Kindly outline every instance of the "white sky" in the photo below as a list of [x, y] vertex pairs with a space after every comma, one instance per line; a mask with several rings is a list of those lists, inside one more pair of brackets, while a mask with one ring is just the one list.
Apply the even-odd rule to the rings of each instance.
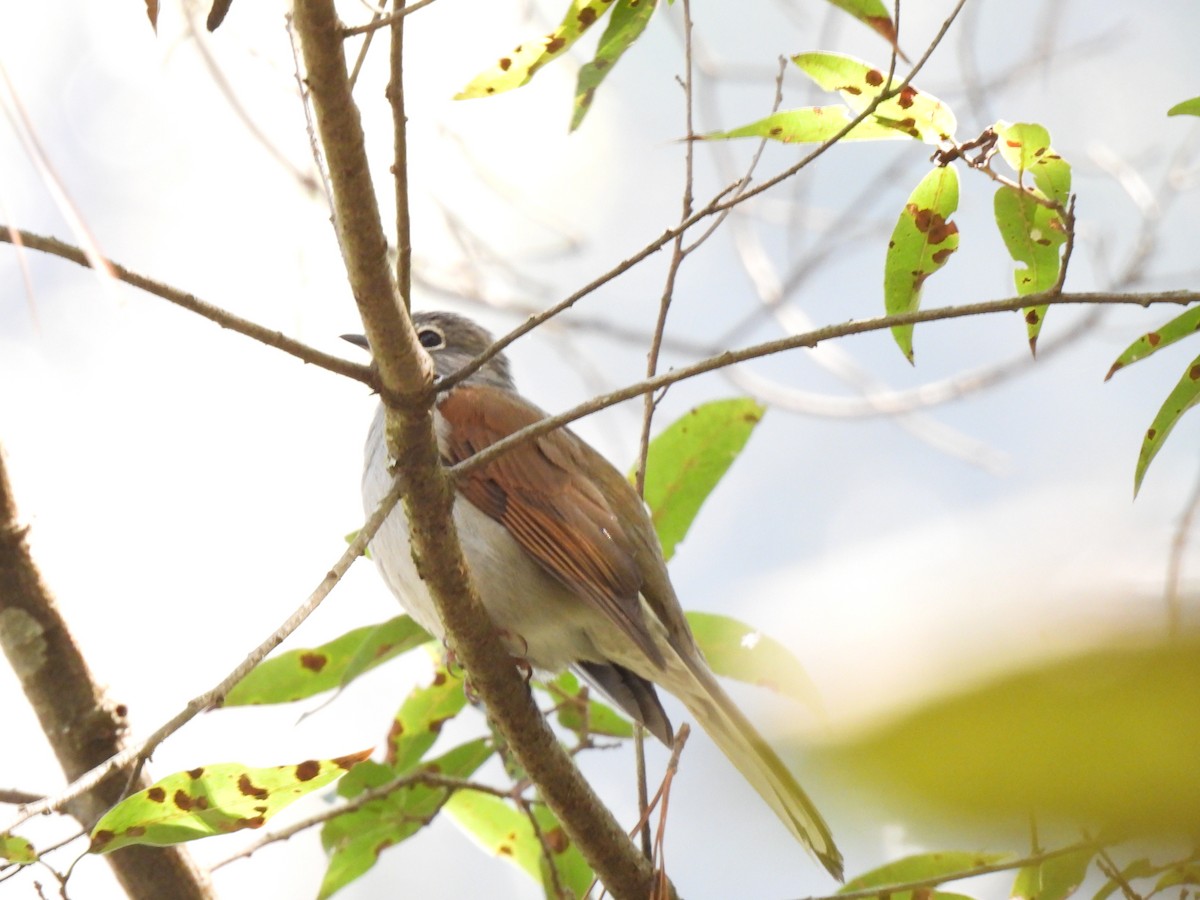
[[[1190, 356], [1182, 346], [1102, 384], [1109, 362], [1130, 340], [1174, 313], [1120, 309], [1080, 344], [995, 389], [926, 413], [999, 463], [987, 469], [934, 449], [893, 422], [770, 413], [671, 565], [684, 605], [737, 615], [790, 644], [809, 669], [835, 725], [857, 721], [1002, 666], [1161, 619], [1161, 583], [1176, 518], [1195, 478], [1197, 422], [1184, 420], [1152, 468], [1138, 502], [1129, 502], [1137, 442]], [[38, 561], [98, 676], [145, 734], [224, 674], [315, 586], [359, 522], [359, 452], [374, 401], [361, 389], [60, 260], [27, 255], [34, 295], [26, 295], [15, 252], [4, 247], [0, 265], [0, 437]], [[157, 38], [136, 0], [121, 4], [9, 4], [0, 10], [0, 59], [66, 191], [106, 255], [323, 349], [354, 355], [337, 337], [358, 323], [322, 200], [306, 194], [250, 133], [211, 78], [173, 3], [165, 5]], [[601, 92], [583, 129], [569, 137], [570, 64], [549, 66], [528, 88], [494, 100], [453, 103], [449, 97], [501, 50], [537, 31], [512, 4], [441, 0], [411, 19], [408, 79], [418, 267], [425, 279], [512, 303], [547, 306], [626, 257], [677, 220], [681, 179], [680, 5], [665, 7]], [[1123, 266], [1142, 221], [1126, 190], [1142, 177], [1155, 191], [1171, 157], [1198, 129], [1164, 110], [1200, 90], [1195, 3], [1163, 0], [1138, 13], [1121, 4], [1061, 3], [1052, 64], [1027, 64], [1045, 26], [1039, 2], [980, 5], [974, 25], [976, 66], [989, 79], [1026, 60], [1017, 79], [976, 107], [964, 93], [958, 39], [953, 35], [918, 82], [956, 108], [964, 139], [997, 118], [1043, 122], [1075, 169], [1081, 236], [1069, 287], [1099, 288]], [[817, 324], [878, 314], [883, 248], [898, 208], [927, 166], [924, 147], [891, 145], [835, 149], [796, 188], [779, 190], [750, 212], [767, 270], [787, 271], [853, 202], [862, 218], [842, 241], [836, 233], [790, 301]], [[706, 742], [695, 738], [672, 800], [671, 871], [688, 897], [793, 896], [829, 891], [830, 885]], [[381, 744], [392, 711], [426, 664], [418, 656], [367, 677], [334, 706], [296, 725], [299, 710], [224, 711], [204, 717], [159, 749], [152, 768], [159, 774], [214, 761], [279, 764]], [[806, 3], [694, 4], [698, 31], [712, 55], [762, 76], [724, 86], [702, 128], [734, 127], [769, 111], [775, 58], [819, 46], [885, 61], [882, 41]], [[208, 47], [250, 118], [295, 168], [312, 170], [282, 19], [285, 4], [239, 2]], [[539, 896], [522, 874], [469, 850], [445, 823], [385, 856], [344, 898], [392, 897], [401, 880], [423, 897], [479, 896]], [[558, 330], [520, 342], [510, 354], [524, 392], [552, 411], [639, 376], [643, 350], [592, 332]], [[885, 383], [905, 389], [1022, 353], [1024, 330], [1016, 316], [918, 329], [914, 371], [884, 335], [846, 341], [840, 349]], [[694, 257], [681, 276], [671, 326], [678, 337], [713, 342], [759, 302], [727, 232]], [[992, 186], [964, 172], [960, 254], [926, 286], [926, 306], [1006, 296], [1012, 278], [989, 215]], [[310, 896], [324, 866], [314, 833], [220, 871], [222, 897]], [[0, 127], [0, 220], [72, 241], [74, 237], [9, 127]], [[0, 667], [7, 786], [52, 793], [62, 782], [12, 674]], [[841, 839], [852, 875], [906, 846], [952, 841], [947, 835], [909, 834], [810, 785]], [[359, 566], [292, 642], [304, 647], [396, 612], [370, 567]], [[662, 253], [581, 304], [578, 316], [645, 331], [653, 321], [667, 260]], [[1145, 287], [1195, 287], [1194, 190], [1166, 208]], [[390, 139], [378, 51], [358, 87], [386, 200]], [[848, 397], [852, 392], [801, 352], [752, 367], [802, 391]], [[630, 405], [579, 427], [622, 468], [632, 459], [639, 407]], [[605, 753], [584, 764], [621, 815], [630, 819], [629, 756]], [[736, 692], [768, 731], [814, 733], [820, 725], [749, 690]], [[670, 391], [660, 421], [737, 388], [713, 375]], [[906, 5], [903, 44], [915, 56], [952, 3]], [[72, 897], [118, 896], [104, 864], [89, 859], [72, 878]], [[241, 836], [193, 845], [206, 863], [233, 853]], [[701, 149], [698, 197], [727, 183]], [[797, 148], [769, 147], [758, 178], [798, 158]], [[817, 102], [796, 74], [787, 74], [785, 105]], [[453, 243], [441, 209], [463, 220], [480, 243]], [[867, 202], [855, 200], [863, 183], [892, 162], [898, 167]], [[1042, 340], [1051, 340], [1081, 314], [1052, 310]], [[1129, 168], [1124, 189], [1095, 161], [1111, 157]], [[781, 333], [761, 317], [739, 343]], [[808, 216], [790, 235], [778, 225], [800, 209]], [[428, 308], [448, 301], [426, 288], [415, 301]], [[517, 319], [493, 312], [482, 317], [501, 330]], [[45, 844], [54, 828], [35, 822], [29, 834]], [[741, 162], [754, 150], [748, 142], [726, 148]]]

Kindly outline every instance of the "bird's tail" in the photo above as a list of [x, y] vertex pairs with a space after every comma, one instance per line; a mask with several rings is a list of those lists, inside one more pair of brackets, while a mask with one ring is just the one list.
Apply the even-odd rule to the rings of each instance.
[[690, 654], [675, 653], [667, 663], [668, 676], [659, 675], [655, 680], [682, 701], [708, 735], [767, 803], [797, 839], [808, 848], [836, 879], [843, 880], [843, 861], [825, 821], [813, 803], [781, 760], [723, 690], [703, 660]]

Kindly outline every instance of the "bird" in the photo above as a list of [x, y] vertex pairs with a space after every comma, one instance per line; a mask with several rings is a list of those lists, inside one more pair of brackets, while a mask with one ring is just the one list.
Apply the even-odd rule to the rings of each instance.
[[[520, 444], [457, 479], [453, 515], [466, 561], [484, 608], [513, 656], [544, 672], [575, 671], [668, 747], [675, 733], [655, 689], [657, 685], [676, 697], [794, 836], [836, 879], [842, 880], [842, 858], [824, 819], [787, 767], [721, 687], [698, 648], [671, 583], [654, 526], [639, 494], [608, 460], [569, 429], [561, 428]], [[442, 462], [450, 467], [547, 415], [518, 392], [506, 356], [500, 352], [460, 382], [437, 392], [434, 407], [435, 431]], [[410, 615], [432, 635], [444, 640], [445, 630], [412, 556], [408, 525], [402, 505], [396, 506], [369, 544], [370, 553], [388, 587]], [[431, 357], [437, 381], [449, 378], [493, 344], [493, 335], [469, 318], [445, 311], [414, 312], [412, 322], [422, 348]], [[364, 508], [369, 516], [391, 489], [395, 476], [386, 443], [385, 408], [381, 401], [368, 431], [362, 487]], [[344, 338], [369, 350], [365, 337], [345, 334]]]

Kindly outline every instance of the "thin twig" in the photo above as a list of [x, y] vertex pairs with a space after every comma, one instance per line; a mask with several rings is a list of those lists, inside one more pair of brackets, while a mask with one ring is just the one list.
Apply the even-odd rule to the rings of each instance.
[[405, 0], [394, 0], [395, 13], [390, 17], [392, 27], [390, 61], [391, 75], [387, 91], [392, 110], [393, 124], [394, 157], [392, 169], [395, 191], [396, 219], [396, 281], [401, 300], [407, 309], [411, 309], [411, 259], [412, 255], [408, 176], [407, 118], [405, 110], [405, 93], [403, 79], [404, 30]]
[[343, 30], [343, 37], [349, 37], [361, 34], [370, 34], [382, 28], [399, 23], [407, 16], [431, 4], [435, 0], [418, 0], [410, 5], [397, 7], [392, 13], [386, 16], [377, 13], [369, 24], [358, 26], [348, 27]]
[[[375, 379], [371, 368], [315, 349], [301, 342], [201, 300], [194, 295], [135, 272], [108, 259], [100, 259], [101, 263], [116, 279], [181, 307], [221, 326], [289, 354], [305, 362], [374, 387]], [[0, 224], [0, 243], [20, 243], [29, 248], [65, 259], [81, 266], [91, 268], [92, 262], [82, 249], [56, 239]]]

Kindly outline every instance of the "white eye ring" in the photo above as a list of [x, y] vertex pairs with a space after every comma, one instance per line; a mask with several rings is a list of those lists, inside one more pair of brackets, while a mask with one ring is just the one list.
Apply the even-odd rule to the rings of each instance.
[[441, 329], [432, 325], [425, 325], [420, 328], [418, 332], [418, 338], [422, 346], [428, 350], [436, 350], [446, 347], [445, 335]]

